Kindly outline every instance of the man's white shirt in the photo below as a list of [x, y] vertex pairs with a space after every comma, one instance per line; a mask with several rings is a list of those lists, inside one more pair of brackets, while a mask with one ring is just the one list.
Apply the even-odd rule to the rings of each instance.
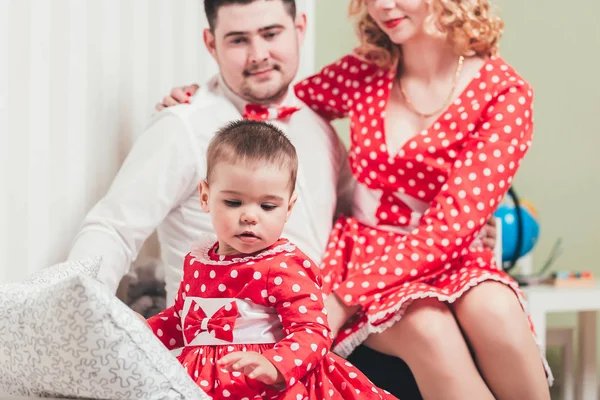
[[[165, 277], [168, 305], [172, 304], [182, 276], [183, 260], [196, 238], [203, 234], [213, 232], [210, 215], [201, 211], [197, 186], [206, 176], [206, 151], [209, 142], [218, 129], [235, 120], [241, 119], [246, 102], [231, 91], [218, 75], [200, 88], [190, 104], [170, 107], [156, 115], [148, 128], [138, 139], [105, 196], [89, 211], [75, 240], [69, 256], [70, 260], [100, 255], [103, 260], [98, 278], [114, 291], [136, 257], [146, 239], [156, 228], [161, 248], [161, 258], [165, 265]], [[336, 211], [336, 198], [338, 212], [349, 213], [354, 184], [349, 168], [345, 149], [332, 127], [298, 99], [291, 88], [285, 100], [280, 106], [301, 106], [300, 110], [287, 119], [269, 121], [284, 131], [296, 148], [299, 164], [297, 184], [298, 200], [284, 229], [283, 235], [319, 264], [325, 248]]]

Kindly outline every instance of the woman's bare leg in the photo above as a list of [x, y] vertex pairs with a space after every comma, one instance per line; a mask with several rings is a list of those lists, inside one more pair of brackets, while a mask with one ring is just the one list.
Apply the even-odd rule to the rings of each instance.
[[504, 284], [489, 281], [482, 283], [468, 291], [452, 305], [457, 319], [475, 355], [476, 362], [485, 380], [498, 400], [517, 399], [550, 399], [549, 390], [539, 351], [529, 328], [529, 324], [514, 292]]
[[370, 335], [364, 344], [374, 350], [403, 359], [409, 366], [414, 375], [424, 400], [441, 399], [476, 399], [481, 400], [494, 399], [477, 369], [454, 316], [446, 304], [434, 299], [424, 299], [416, 301], [410, 305], [402, 319], [384, 332]]

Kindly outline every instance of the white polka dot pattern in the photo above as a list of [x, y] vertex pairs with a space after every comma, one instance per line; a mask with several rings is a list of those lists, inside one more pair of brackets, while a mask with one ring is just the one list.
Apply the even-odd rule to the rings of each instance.
[[[328, 352], [331, 345], [330, 331], [326, 323], [321, 288], [322, 280], [319, 268], [284, 238], [257, 256], [253, 256], [251, 263], [238, 256], [221, 256], [214, 253], [215, 244], [212, 240], [204, 250], [197, 248], [185, 257], [184, 274], [175, 305], [149, 320], [151, 326], [158, 339], [170, 349], [184, 347], [178, 359], [201, 388], [215, 399], [230, 398], [286, 398], [335, 399], [340, 398], [357, 399], [393, 399], [394, 397], [377, 388], [353, 366], [345, 364], [344, 360]], [[237, 298], [246, 300], [262, 306], [274, 308], [278, 314], [285, 337], [276, 344], [235, 344], [216, 346], [184, 346], [180, 315], [187, 296], [207, 298]], [[223, 356], [234, 351], [254, 351], [260, 353], [272, 362], [285, 379], [287, 391], [281, 392], [249, 378], [242, 374], [215, 367], [215, 363]], [[367, 397], [357, 396], [353, 389], [359, 389], [361, 393], [370, 393]], [[333, 375], [328, 372], [333, 367], [337, 372]], [[350, 379], [357, 374], [358, 378]]]

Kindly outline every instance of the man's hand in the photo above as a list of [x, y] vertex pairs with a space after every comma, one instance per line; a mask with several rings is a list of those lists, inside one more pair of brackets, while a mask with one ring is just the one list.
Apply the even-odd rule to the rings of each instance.
[[245, 352], [239, 351], [230, 353], [221, 358], [218, 362], [220, 366], [225, 368], [230, 371], [237, 371], [242, 373], [252, 379], [257, 380], [267, 385], [275, 385], [283, 382], [284, 380], [283, 376], [277, 369], [267, 358], [256, 352]]
[[191, 85], [187, 86], [176, 87], [172, 89], [171, 93], [163, 98], [162, 103], [157, 103], [155, 107], [158, 112], [168, 107], [184, 103], [189, 103], [191, 97], [195, 94], [199, 87], [196, 83]]
[[496, 223], [496, 218], [492, 215], [482, 229], [480, 235], [484, 245], [485, 246], [493, 250], [495, 248], [497, 236]]

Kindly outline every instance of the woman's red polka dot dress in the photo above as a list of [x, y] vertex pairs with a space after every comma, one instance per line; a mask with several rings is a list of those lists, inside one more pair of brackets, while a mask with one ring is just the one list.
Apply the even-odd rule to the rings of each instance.
[[417, 133], [396, 149], [389, 149], [384, 125], [387, 103], [395, 76], [395, 68], [383, 69], [354, 55], [348, 55], [295, 86], [296, 95], [318, 113], [329, 119], [351, 117], [349, 162], [357, 182], [354, 217], [342, 219], [335, 224], [323, 263], [324, 291], [334, 291], [346, 305], [362, 305], [365, 314], [340, 332], [333, 347], [337, 353], [346, 356], [371, 333], [380, 332], [400, 320], [405, 309], [413, 300], [430, 297], [452, 303], [471, 287], [488, 280], [500, 281], [513, 289], [524, 308], [525, 302], [516, 282], [497, 267], [492, 250], [483, 247], [476, 237], [505, 195], [520, 164], [531, 143], [533, 128], [531, 86], [500, 58], [490, 58], [452, 104], [426, 129]]
[[[355, 367], [330, 351], [331, 341], [321, 290], [322, 280], [319, 268], [291, 243], [283, 238], [258, 254], [246, 256], [221, 256], [217, 254], [214, 238], [208, 237], [201, 240], [185, 258], [183, 279], [173, 307], [168, 308], [148, 321], [154, 333], [169, 350], [182, 350], [177, 357], [194, 381], [214, 399], [276, 399], [281, 400], [378, 399], [390, 400], [396, 397], [376, 387]], [[216, 361], [232, 351], [252, 351], [260, 353], [273, 363], [285, 379], [284, 390], [265, 385], [239, 372], [230, 372], [218, 366]]]

